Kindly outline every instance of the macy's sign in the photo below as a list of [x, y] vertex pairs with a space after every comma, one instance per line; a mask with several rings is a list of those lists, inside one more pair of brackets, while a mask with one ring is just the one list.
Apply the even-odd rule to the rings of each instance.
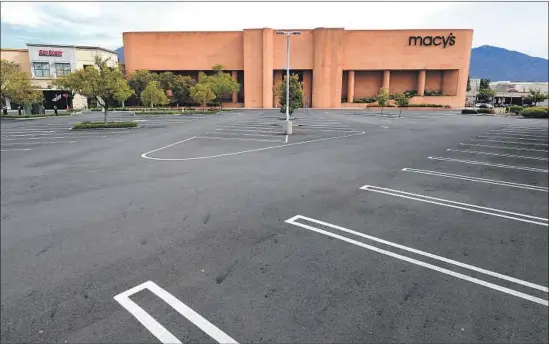
[[442, 45], [443, 48], [446, 48], [448, 45], [452, 47], [455, 43], [455, 36], [451, 32], [448, 37], [440, 36], [409, 36], [409, 46], [438, 46]]

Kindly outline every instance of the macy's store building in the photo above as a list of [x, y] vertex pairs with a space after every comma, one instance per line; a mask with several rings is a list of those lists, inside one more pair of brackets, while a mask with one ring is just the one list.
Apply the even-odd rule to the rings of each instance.
[[[340, 28], [318, 28], [310, 30], [300, 30], [300, 35], [291, 36], [290, 63], [291, 73], [297, 73], [303, 85], [306, 105], [313, 108], [364, 107], [363, 101], [376, 95], [382, 87], [387, 88], [391, 94], [414, 90], [417, 95], [410, 100], [410, 104], [436, 104], [464, 107], [473, 31], [469, 30], [347, 30]], [[248, 108], [272, 108], [277, 106], [277, 100], [272, 87], [281, 84], [286, 65], [286, 36], [276, 34], [276, 30], [265, 28], [223, 32], [127, 32], [123, 34], [126, 70], [129, 74], [137, 70], [168, 71], [197, 78], [200, 71], [210, 71], [214, 65], [220, 64], [243, 86], [238, 94], [228, 95], [224, 102]]]

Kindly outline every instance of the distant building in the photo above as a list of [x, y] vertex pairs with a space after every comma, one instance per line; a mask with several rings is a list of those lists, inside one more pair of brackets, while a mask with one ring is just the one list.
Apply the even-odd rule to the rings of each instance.
[[[110, 50], [98, 47], [86, 46], [43, 44], [35, 44], [27, 43], [27, 49], [1, 49], [1, 58], [17, 63], [21, 71], [25, 72], [31, 79], [34, 85], [43, 91], [44, 99], [44, 105], [46, 109], [53, 109], [56, 105], [60, 110], [68, 106], [78, 109], [87, 107], [87, 98], [77, 94], [73, 97], [65, 90], [56, 89], [51, 85], [53, 80], [60, 76], [66, 75], [78, 69], [94, 65], [94, 59], [96, 55], [110, 59], [109, 63], [113, 66], [118, 65], [118, 57], [115, 51]], [[15, 108], [15, 104], [11, 104], [8, 99], [7, 105], [8, 109]]]
[[[497, 92], [493, 103], [511, 104], [522, 105], [525, 98], [530, 95], [530, 90], [539, 89], [542, 93], [549, 94], [549, 82], [524, 82], [502, 81], [490, 82], [490, 87]], [[475, 97], [478, 93], [481, 79], [470, 79], [471, 90], [467, 92], [467, 101], [470, 105], [474, 101]], [[537, 105], [547, 105], [547, 99], [543, 102]]]

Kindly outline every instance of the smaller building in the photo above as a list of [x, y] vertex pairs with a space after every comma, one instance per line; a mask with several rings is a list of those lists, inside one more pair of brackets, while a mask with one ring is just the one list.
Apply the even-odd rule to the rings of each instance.
[[[95, 56], [99, 56], [103, 58], [108, 58], [113, 67], [118, 65], [118, 54], [114, 51], [98, 47], [70, 45], [42, 44], [37, 44], [27, 43], [27, 49], [1, 49], [1, 58], [17, 63], [22, 71], [27, 73], [36, 87], [42, 90], [44, 97], [44, 107], [47, 109], [53, 109], [55, 105], [60, 109], [69, 107], [79, 109], [87, 107], [88, 103], [87, 98], [77, 94], [73, 97], [67, 90], [56, 89], [52, 84], [53, 80], [58, 77], [70, 74], [73, 71], [84, 68], [88, 66], [93, 66]], [[8, 109], [15, 108], [15, 104], [11, 104], [8, 100], [7, 105]]]
[[[530, 90], [534, 90], [539, 89], [542, 93], [549, 94], [549, 82], [524, 82], [502, 81], [495, 81], [490, 83], [490, 88], [496, 91], [496, 94], [494, 98], [494, 103], [499, 104], [505, 104], [524, 105], [524, 99], [530, 95]], [[467, 102], [470, 106], [474, 101], [475, 97], [478, 93], [481, 79], [470, 79], [470, 91], [467, 91]], [[543, 102], [537, 105], [547, 105], [547, 99]]]

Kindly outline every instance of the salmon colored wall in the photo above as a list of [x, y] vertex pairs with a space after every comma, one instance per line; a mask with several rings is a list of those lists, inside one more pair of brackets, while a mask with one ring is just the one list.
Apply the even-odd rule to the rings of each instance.
[[442, 92], [442, 83], [443, 73], [442, 71], [434, 70], [428, 70], [426, 73], [425, 87], [425, 91], [431, 91]]
[[29, 53], [27, 49], [0, 49], [0, 59], [4, 59], [16, 63], [19, 67], [20, 71], [26, 73], [29, 78], [32, 76], [30, 66]]
[[[292, 69], [313, 69], [313, 58], [314, 36], [314, 30], [298, 30], [302, 33], [299, 35], [292, 35], [290, 39], [290, 64]], [[286, 69], [286, 36], [274, 34], [273, 45], [273, 63], [274, 69]]]
[[416, 71], [391, 71], [390, 80], [389, 93], [391, 94], [398, 93], [402, 93], [408, 90], [417, 90], [417, 86], [418, 72]]
[[303, 71], [303, 84], [302, 84], [304, 92], [304, 97], [303, 101], [305, 107], [308, 103], [308, 107], [311, 107], [312, 99], [312, 71], [310, 70], [305, 70], [307, 71]]
[[251, 30], [244, 30], [244, 81], [246, 90], [244, 98], [245, 108], [263, 108], [263, 75], [262, 71], [263, 67], [263, 33], [261, 29], [253, 29]]
[[[443, 95], [456, 96], [456, 95], [460, 88], [458, 84], [460, 82], [460, 78], [459, 71], [455, 70], [451, 70], [453, 71], [444, 71], [443, 74], [442, 93]], [[466, 81], [467, 75], [465, 78], [465, 83]], [[465, 92], [464, 95], [465, 97]]]
[[[355, 92], [354, 97], [355, 99], [375, 96], [379, 92], [382, 85], [383, 72], [379, 71], [355, 71]], [[391, 74], [391, 82], [393, 81]]]
[[342, 78], [342, 98], [345, 99], [347, 98], [348, 92], [348, 85], [349, 71], [343, 71]]
[[237, 32], [124, 32], [123, 36], [126, 70], [130, 73], [138, 69], [155, 70], [210, 70], [214, 64], [221, 64], [227, 70], [244, 70], [243, 51], [243, 31]]
[[[275, 70], [273, 73], [273, 81], [274, 85], [273, 86], [275, 90], [278, 90], [279, 85], [282, 83], [283, 79], [283, 71], [279, 70]], [[279, 108], [279, 97], [277, 91], [273, 91], [273, 96], [274, 100], [273, 101], [273, 105], [275, 108]]]

